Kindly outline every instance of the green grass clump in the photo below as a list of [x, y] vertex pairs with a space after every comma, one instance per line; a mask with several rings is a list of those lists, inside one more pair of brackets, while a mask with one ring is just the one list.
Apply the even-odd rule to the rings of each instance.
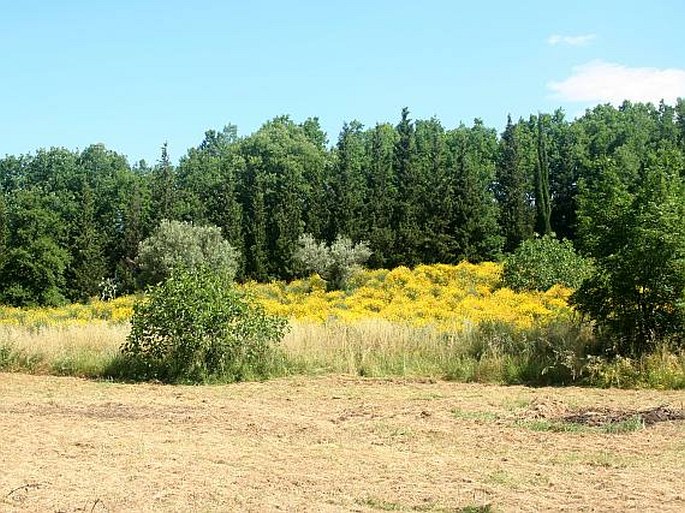
[[628, 419], [617, 422], [611, 422], [604, 425], [599, 428], [599, 431], [610, 434], [621, 434], [635, 432], [644, 429], [645, 425], [643, 420], [638, 414]]
[[399, 511], [423, 513], [494, 513], [492, 506], [488, 504], [484, 505], [470, 505], [462, 507], [444, 507], [431, 502], [425, 504], [413, 505], [405, 505], [397, 502], [389, 501], [372, 497], [368, 497], [357, 501], [360, 505], [366, 506], [381, 511]]
[[480, 411], [470, 411], [459, 409], [455, 409], [451, 411], [455, 418], [465, 420], [472, 420], [484, 422], [490, 422], [494, 421], [498, 419], [498, 415], [494, 412]]
[[529, 429], [533, 431], [542, 432], [567, 433], [568, 432], [581, 432], [588, 431], [590, 428], [581, 424], [565, 422], [560, 420], [538, 419], [532, 420], [518, 421], [516, 425]]

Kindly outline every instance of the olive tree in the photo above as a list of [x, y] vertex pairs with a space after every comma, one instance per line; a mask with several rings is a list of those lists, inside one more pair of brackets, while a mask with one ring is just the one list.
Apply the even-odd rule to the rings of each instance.
[[199, 226], [188, 222], [163, 220], [151, 236], [140, 243], [137, 261], [141, 274], [141, 285], [147, 285], [159, 283], [169, 276], [173, 270], [182, 268], [191, 269], [203, 266], [225, 276], [229, 281], [235, 277], [238, 268], [239, 254], [222, 236], [220, 228], [211, 225]]
[[371, 251], [365, 241], [355, 244], [348, 238], [338, 236], [332, 244], [328, 245], [323, 242], [317, 242], [311, 234], [305, 234], [299, 238], [299, 246], [295, 253], [295, 258], [308, 271], [317, 273], [327, 282], [328, 290], [336, 290], [345, 288], [350, 277], [371, 256]]

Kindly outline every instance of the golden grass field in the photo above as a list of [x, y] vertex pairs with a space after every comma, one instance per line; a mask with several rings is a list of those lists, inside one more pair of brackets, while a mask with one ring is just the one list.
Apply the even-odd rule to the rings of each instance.
[[613, 433], [592, 427], [567, 430], [546, 429], [548, 417], [575, 408], [637, 410], [664, 404], [680, 408], [685, 402], [684, 391], [506, 387], [425, 380], [373, 380], [348, 376], [300, 377], [217, 386], [167, 386], [151, 384], [120, 384], [61, 377], [0, 373], [0, 511], [8, 513], [299, 511], [307, 512], [614, 511], [685, 511], [685, 421], [662, 422], [636, 431]]

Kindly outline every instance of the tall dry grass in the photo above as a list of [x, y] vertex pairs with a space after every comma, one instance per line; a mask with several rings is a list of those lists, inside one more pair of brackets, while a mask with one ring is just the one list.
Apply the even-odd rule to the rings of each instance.
[[375, 376], [399, 375], [404, 376], [442, 376], [452, 360], [463, 357], [465, 348], [463, 336], [450, 335], [430, 327], [417, 327], [404, 323], [396, 323], [381, 319], [371, 319], [348, 323], [332, 321], [323, 324], [308, 322], [293, 322], [282, 344], [283, 353], [292, 367], [308, 372], [331, 372]]
[[[564, 323], [526, 331], [517, 330], [503, 324], [484, 326], [466, 325], [457, 332], [449, 332], [430, 326], [417, 327], [410, 324], [378, 319], [368, 319], [352, 323], [333, 321], [322, 323], [292, 320], [289, 332], [266, 364], [268, 375], [343, 373], [362, 376], [385, 377], [417, 377], [485, 382], [541, 384], [585, 384], [606, 387], [685, 388], [685, 353], [669, 351], [665, 346], [654, 353], [635, 360], [624, 358], [609, 361], [598, 357], [587, 356], [588, 344], [592, 343], [587, 327]], [[0, 326], [0, 370], [109, 379], [136, 379], [138, 369], [120, 355], [119, 349], [129, 332], [128, 324], [94, 321], [75, 325], [33, 327], [8, 325]]]
[[46, 374], [75, 375], [87, 377], [97, 377], [102, 376], [106, 368], [119, 353], [119, 349], [130, 329], [128, 324], [115, 324], [99, 321], [93, 321], [87, 324], [69, 325], [52, 325], [38, 328], [22, 326], [8, 325], [0, 326], [0, 368], [10, 371], [20, 370]]
[[[453, 335], [429, 326], [421, 327], [379, 319], [370, 319], [349, 323], [334, 321], [322, 323], [291, 321], [289, 332], [275, 352], [271, 363], [271, 375], [341, 373], [365, 376], [395, 376], [449, 378], [463, 380], [502, 381], [501, 365], [495, 365], [496, 354], [480, 361], [473, 356], [474, 334], [469, 328]], [[129, 325], [93, 322], [88, 324], [59, 326], [55, 325], [38, 328], [15, 326], [0, 326], [0, 370], [107, 378], [115, 370], [114, 376], [127, 377], [119, 350], [129, 331]], [[488, 375], [483, 375], [483, 369], [489, 369]]]

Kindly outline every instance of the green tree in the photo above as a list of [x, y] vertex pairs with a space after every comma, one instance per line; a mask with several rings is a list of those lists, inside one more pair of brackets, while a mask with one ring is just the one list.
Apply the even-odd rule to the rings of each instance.
[[[76, 211], [70, 214], [68, 221], [68, 241], [69, 249], [72, 254], [72, 266], [81, 266], [77, 274], [70, 268], [67, 281], [72, 281], [78, 273], [82, 280], [87, 267], [95, 275], [101, 274], [100, 278], [104, 277], [113, 278], [124, 255], [123, 241], [126, 228], [126, 209], [132, 198], [132, 183], [135, 179], [134, 174], [125, 157], [108, 149], [102, 144], [88, 146], [78, 157], [78, 175], [73, 182], [72, 193], [75, 200]], [[93, 286], [80, 284], [69, 287], [81, 298], [93, 295]], [[88, 254], [90, 262], [82, 262], [82, 254]]]
[[121, 184], [119, 191], [119, 200], [122, 206], [121, 219], [119, 225], [121, 234], [117, 240], [116, 259], [114, 271], [114, 276], [107, 276], [112, 278], [122, 293], [132, 293], [137, 286], [137, 276], [136, 261], [140, 244], [149, 234], [151, 230], [150, 223], [150, 194], [149, 185], [146, 179], [149, 175], [146, 163], [142, 160], [133, 169], [129, 180]]
[[267, 182], [268, 178], [262, 171], [259, 162], [259, 157], [253, 156], [246, 159], [247, 167], [241, 190], [242, 205], [245, 214], [244, 223], [245, 275], [260, 281], [265, 281], [269, 279], [268, 254], [266, 196], [268, 192]]
[[549, 176], [549, 163], [547, 153], [547, 129], [545, 125], [545, 119], [549, 117], [538, 114], [537, 119], [531, 117], [531, 125], [534, 125], [536, 140], [535, 183], [535, 206], [536, 212], [535, 231], [540, 235], [548, 235], [552, 233], [551, 222], [551, 210]]
[[393, 228], [394, 211], [397, 194], [397, 188], [393, 165], [393, 153], [397, 135], [393, 127], [388, 124], [378, 124], [371, 130], [367, 140], [368, 167], [366, 171], [367, 192], [363, 217], [366, 224], [366, 237], [373, 252], [369, 261], [371, 267], [389, 267], [393, 258], [393, 251], [395, 243], [395, 232]]
[[420, 249], [422, 237], [419, 221], [419, 211], [421, 207], [422, 187], [416, 164], [416, 149], [415, 126], [409, 116], [409, 111], [406, 107], [402, 109], [401, 119], [396, 127], [397, 139], [395, 143], [393, 165], [397, 191], [393, 227], [395, 231], [395, 246], [391, 264], [413, 266], [420, 262]]
[[268, 373], [270, 356], [284, 335], [287, 323], [284, 319], [267, 315], [262, 307], [231, 285], [224, 274], [219, 274], [206, 268], [200, 267], [193, 269], [180, 269], [175, 271], [163, 282], [153, 288], [145, 299], [135, 305], [130, 334], [122, 347], [122, 354], [131, 360], [128, 367], [140, 368], [140, 378], [172, 382], [185, 381], [198, 382], [210, 379], [236, 380], [265, 377]]
[[579, 309], [595, 319], [601, 337], [607, 344], [607, 350], [613, 353], [636, 355], [652, 350], [657, 342], [673, 339], [682, 345], [685, 328], [685, 230], [685, 194], [683, 181], [672, 150], [662, 150], [652, 154], [632, 182], [613, 159], [604, 158], [597, 163], [594, 180], [582, 182], [579, 203], [579, 228], [584, 248], [596, 259], [596, 272], [580, 289], [573, 298]]
[[35, 187], [47, 194], [53, 194], [58, 196], [60, 200], [58, 207], [60, 214], [66, 214], [71, 209], [75, 208], [76, 203], [73, 194], [80, 184], [79, 180], [83, 170], [79, 163], [79, 154], [66, 149], [53, 147], [49, 149], [39, 149], [32, 158], [26, 159], [20, 186], [19, 188], [26, 188]]
[[311, 234], [305, 234], [300, 237], [299, 244], [295, 257], [307, 271], [316, 273], [327, 282], [327, 290], [341, 290], [347, 287], [348, 281], [357, 270], [369, 259], [371, 252], [366, 242], [362, 242], [355, 244], [347, 237], [338, 236], [330, 246], [323, 242], [317, 242]]
[[221, 236], [221, 230], [215, 226], [197, 226], [187, 222], [162, 220], [159, 226], [150, 237], [141, 242], [139, 250], [138, 259], [143, 284], [155, 284], [164, 280], [176, 269], [205, 267], [224, 276], [226, 280], [232, 280], [235, 276], [238, 267], [239, 253]]
[[366, 190], [364, 171], [366, 164], [365, 137], [362, 124], [356, 121], [343, 125], [335, 152], [335, 158], [334, 170], [330, 177], [330, 226], [327, 232], [327, 238], [331, 240], [339, 234], [355, 239], [359, 239], [364, 236], [365, 222], [363, 213]]
[[450, 175], [451, 185], [450, 197], [452, 204], [449, 216], [449, 232], [452, 238], [450, 259], [444, 261], [455, 263], [465, 259], [474, 262], [496, 259], [500, 254], [503, 242], [497, 220], [498, 212], [491, 186], [494, 179], [497, 154], [497, 140], [495, 131], [486, 128], [480, 120], [475, 120], [473, 128], [461, 126], [448, 134], [451, 159], [450, 164], [452, 171]]
[[44, 196], [37, 188], [16, 191], [10, 197], [8, 203], [8, 246], [0, 270], [0, 302], [20, 306], [45, 305], [59, 305], [65, 301], [65, 271], [69, 261], [69, 254], [61, 245], [59, 241], [63, 231], [63, 224], [57, 212], [57, 198], [53, 195]]
[[168, 146], [166, 142], [162, 146], [160, 160], [153, 169], [151, 177], [151, 200], [152, 224], [157, 225], [163, 219], [177, 219], [177, 196], [176, 171], [170, 160], [168, 153]]
[[104, 278], [108, 276], [108, 269], [103, 247], [102, 233], [98, 228], [95, 217], [95, 200], [93, 192], [88, 184], [84, 182], [81, 193], [81, 214], [74, 224], [74, 237], [71, 243], [71, 261], [66, 273], [70, 300], [83, 301], [98, 295], [100, 284]]
[[564, 114], [561, 110], [557, 110], [549, 119], [548, 131], [550, 144], [548, 148], [549, 168], [549, 179], [551, 210], [551, 221], [552, 230], [558, 237], [575, 241], [577, 224], [576, 220], [578, 184], [583, 153], [582, 132], [577, 125], [572, 125], [565, 121]]
[[592, 263], [577, 253], [570, 241], [566, 240], [559, 240], [550, 235], [543, 236], [525, 241], [511, 254], [505, 259], [503, 274], [503, 281], [504, 285], [514, 290], [545, 291], [557, 284], [572, 288], [578, 288], [592, 273]]
[[428, 120], [417, 120], [415, 124], [415, 155], [414, 162], [415, 186], [417, 190], [415, 211], [417, 227], [420, 234], [418, 241], [418, 258], [423, 263], [446, 262], [451, 260], [452, 247], [452, 235], [449, 228], [450, 214], [454, 202], [449, 178], [448, 155], [445, 130], [436, 117]]
[[677, 129], [677, 138], [680, 145], [680, 149], [685, 152], [685, 98], [680, 97], [677, 101], [675, 107], [675, 122]]
[[306, 137], [311, 142], [321, 151], [325, 151], [328, 146], [328, 137], [321, 127], [320, 122], [318, 117], [309, 117], [300, 125], [304, 131]]
[[500, 219], [500, 224], [505, 241], [504, 246], [505, 251], [511, 252], [523, 241], [531, 237], [533, 232], [533, 218], [530, 201], [530, 172], [528, 168], [529, 158], [529, 145], [523, 123], [514, 125], [508, 116], [507, 125], [501, 137], [495, 187], [495, 194], [499, 205]]
[[26, 170], [30, 156], [14, 156], [8, 155], [4, 158], [0, 159], [0, 191], [8, 193], [26, 185]]
[[304, 203], [303, 217], [305, 230], [319, 238], [329, 237], [328, 231], [330, 227], [332, 214], [330, 210], [330, 184], [334, 171], [334, 160], [332, 156], [332, 152], [328, 150], [328, 137], [321, 127], [318, 118], [309, 118], [300, 125], [308, 141], [312, 144], [316, 151], [308, 153], [314, 160], [305, 165], [303, 171], [304, 179], [307, 185]]
[[303, 127], [295, 124], [287, 117], [279, 117], [263, 125], [257, 132], [241, 141], [241, 153], [246, 164], [245, 178], [241, 192], [241, 199], [245, 212], [244, 223], [247, 275], [256, 278], [274, 277], [289, 279], [295, 276], [296, 270], [293, 256], [310, 215], [307, 211], [312, 195], [311, 183], [326, 164], [326, 155], [322, 148], [311, 141]]
[[196, 148], [190, 149], [180, 161], [177, 170], [177, 181], [179, 201], [179, 218], [201, 224], [212, 224], [220, 227], [224, 236], [234, 248], [243, 251], [243, 208], [239, 200], [240, 179], [244, 172], [245, 164], [240, 152], [240, 146], [236, 127], [228, 124], [220, 133], [212, 130], [206, 132], [203, 142]]
[[7, 209], [6, 207], [5, 194], [0, 189], [0, 267], [2, 266], [2, 262], [4, 258], [7, 247], [8, 229]]

